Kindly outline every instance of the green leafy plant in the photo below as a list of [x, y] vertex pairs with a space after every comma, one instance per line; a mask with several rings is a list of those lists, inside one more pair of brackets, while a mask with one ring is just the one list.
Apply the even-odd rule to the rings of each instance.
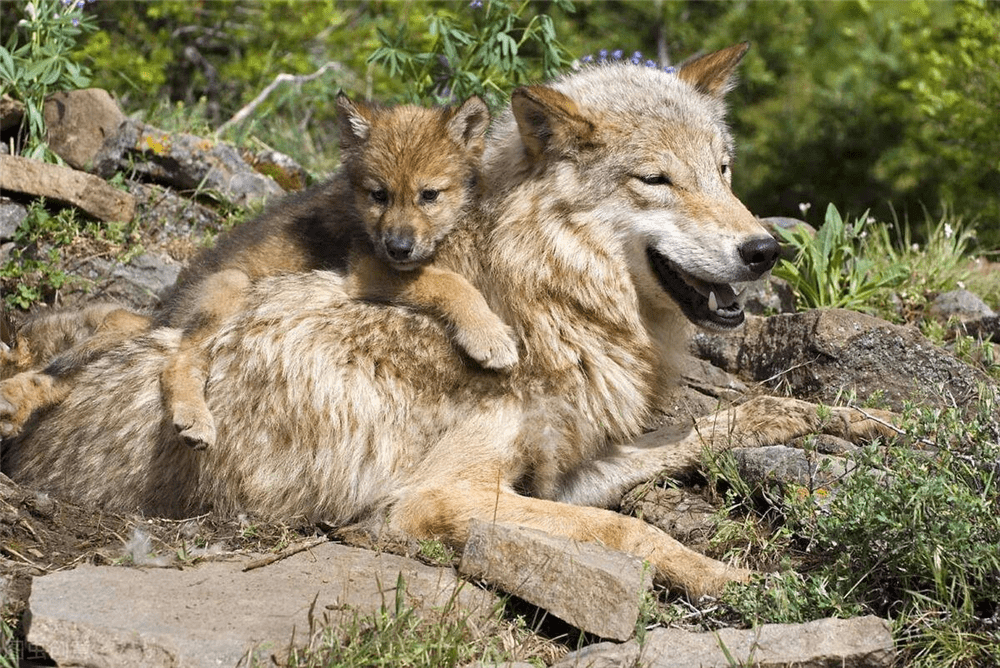
[[91, 251], [96, 246], [102, 252], [126, 261], [143, 250], [136, 240], [135, 229], [129, 224], [101, 224], [80, 219], [75, 208], [65, 208], [53, 213], [47, 210], [45, 198], [39, 198], [28, 205], [28, 214], [15, 231], [13, 237], [15, 246], [9, 257], [0, 267], [0, 284], [5, 304], [11, 308], [27, 309], [36, 303], [52, 298], [58, 290], [74, 279], [61, 269], [64, 253], [78, 243], [88, 244]]
[[[380, 28], [378, 34], [380, 45], [369, 58], [369, 62], [384, 67], [392, 77], [401, 78], [407, 82], [407, 98], [415, 103], [428, 99], [441, 101], [466, 98], [474, 94], [482, 95], [492, 107], [500, 107], [514, 87], [530, 81], [532, 72], [526, 55], [530, 52], [540, 57], [542, 77], [552, 77], [570, 62], [568, 56], [557, 39], [552, 17], [542, 13], [529, 14], [532, 2], [511, 0], [472, 0], [466, 11], [454, 12], [450, 7], [437, 10], [426, 19], [426, 33], [430, 42], [415, 39], [403, 23], [393, 35]], [[552, 4], [566, 12], [575, 10], [570, 0], [555, 0]]]
[[864, 227], [870, 223], [866, 212], [852, 223], [845, 222], [834, 205], [830, 204], [827, 209], [824, 223], [814, 236], [802, 226], [788, 230], [776, 228], [777, 235], [798, 251], [794, 261], [781, 260], [774, 270], [774, 275], [788, 281], [796, 293], [800, 305], [809, 308], [849, 308], [857, 310], [871, 310], [870, 300], [879, 292], [899, 285], [907, 275], [905, 267], [896, 265], [880, 266], [863, 254]]
[[25, 108], [23, 126], [26, 137], [21, 153], [27, 157], [42, 158], [58, 161], [47, 147], [43, 108], [46, 97], [53, 92], [83, 88], [89, 85], [89, 71], [71, 58], [80, 36], [97, 28], [93, 17], [84, 13], [84, 5], [95, 0], [33, 0], [23, 5], [24, 17], [16, 26], [25, 35], [23, 43], [19, 43], [17, 30], [12, 34], [7, 45], [0, 46], [0, 94], [9, 94], [23, 103]]
[[799, 536], [799, 545], [807, 550], [799, 559], [800, 571], [768, 576], [752, 587], [736, 587], [727, 592], [726, 603], [745, 623], [803, 621], [826, 616], [872, 613], [891, 618], [907, 666], [968, 666], [995, 665], [1000, 659], [1000, 631], [995, 622], [1000, 612], [1000, 482], [1000, 425], [996, 422], [996, 391], [984, 387], [977, 402], [965, 409], [926, 409], [907, 411], [902, 423], [906, 435], [893, 444], [872, 444], [855, 455], [857, 469], [841, 483], [828, 503], [818, 504], [806, 495], [784, 499], [785, 527]]

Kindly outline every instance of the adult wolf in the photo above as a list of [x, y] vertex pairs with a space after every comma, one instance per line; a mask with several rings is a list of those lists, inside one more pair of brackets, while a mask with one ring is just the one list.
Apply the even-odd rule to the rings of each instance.
[[810, 403], [764, 398], [699, 422], [666, 446], [621, 445], [637, 437], [675, 381], [674, 364], [684, 346], [684, 319], [723, 330], [743, 322], [738, 285], [761, 277], [775, 262], [777, 246], [729, 189], [733, 142], [724, 122], [723, 97], [747, 45], [739, 45], [692, 60], [674, 74], [621, 63], [591, 67], [544, 86], [519, 88], [490, 140], [484, 162], [486, 192], [478, 217], [452, 233], [439, 250], [437, 262], [470, 278], [524, 346], [520, 363], [508, 374], [492, 374], [456, 354], [441, 324], [418, 313], [349, 299], [341, 275], [325, 272], [270, 278], [252, 286], [246, 311], [230, 318], [204, 344], [210, 364], [205, 394], [219, 430], [216, 446], [198, 454], [180, 444], [162, 407], [158, 378], [164, 359], [177, 347], [178, 331], [160, 330], [116, 350], [90, 366], [65, 401], [29, 426], [4, 455], [7, 473], [28, 485], [87, 501], [169, 515], [242, 509], [279, 517], [302, 514], [335, 523], [363, 521], [394, 531], [463, 544], [470, 518], [513, 522], [581, 540], [598, 541], [649, 560], [660, 580], [695, 597], [747, 574], [700, 555], [642, 521], [599, 508], [616, 503], [625, 489], [662, 471], [675, 472], [697, 465], [703, 448], [781, 441], [818, 427], [849, 437], [874, 434], [880, 425], [838, 408], [824, 423]]

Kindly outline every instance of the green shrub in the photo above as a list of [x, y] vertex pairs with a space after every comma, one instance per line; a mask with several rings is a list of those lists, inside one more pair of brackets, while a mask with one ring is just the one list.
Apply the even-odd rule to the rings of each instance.
[[780, 260], [773, 273], [791, 284], [801, 306], [808, 308], [849, 308], [857, 310], [872, 310], [871, 301], [880, 292], [899, 285], [907, 274], [904, 267], [892, 264], [879, 266], [864, 254], [863, 245], [866, 227], [872, 223], [866, 213], [851, 223], [846, 223], [832, 204], [827, 207], [825, 221], [814, 236], [801, 227], [788, 230], [776, 228], [778, 235], [798, 252], [794, 261]]
[[874, 444], [857, 454], [858, 469], [837, 488], [830, 503], [820, 505], [807, 496], [790, 495], [783, 504], [787, 527], [795, 532], [807, 551], [801, 556], [806, 572], [769, 577], [755, 586], [735, 588], [727, 594], [726, 602], [746, 622], [803, 621], [833, 614], [853, 615], [865, 611], [891, 618], [908, 666], [993, 666], [1000, 658], [1000, 631], [995, 623], [1000, 611], [1000, 433], [996, 418], [997, 398], [986, 389], [970, 411], [913, 409], [904, 421], [906, 437], [888, 446]]
[[[464, 99], [474, 94], [483, 96], [493, 108], [502, 107], [514, 86], [529, 83], [537, 73], [525, 55], [530, 53], [541, 62], [540, 74], [544, 78], [554, 77], [569, 63], [568, 55], [557, 40], [552, 18], [544, 13], [529, 14], [530, 3], [513, 0], [474, 0], [456, 12], [444, 7], [429, 15], [421, 32], [429, 37], [414, 38], [403, 23], [393, 35], [381, 29], [377, 30], [380, 44], [368, 60], [385, 68], [390, 77], [402, 79], [405, 83], [407, 100], [416, 104], [426, 100], [447, 101]], [[555, 0], [554, 5], [567, 12], [574, 11], [570, 0]]]
[[71, 58], [80, 36], [97, 28], [93, 17], [83, 11], [86, 3], [82, 0], [34, 0], [22, 4], [24, 18], [18, 21], [5, 46], [0, 46], [0, 94], [8, 94], [25, 104], [25, 112], [23, 124], [24, 140], [19, 152], [28, 157], [58, 161], [57, 157], [48, 150], [43, 108], [46, 97], [53, 92], [83, 88], [89, 85], [89, 70]]

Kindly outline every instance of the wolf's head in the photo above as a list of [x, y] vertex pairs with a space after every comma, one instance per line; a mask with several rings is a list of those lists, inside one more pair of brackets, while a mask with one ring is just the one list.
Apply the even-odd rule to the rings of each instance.
[[620, 62], [586, 68], [549, 85], [518, 88], [511, 101], [524, 154], [518, 160], [538, 172], [559, 173], [560, 190], [570, 191], [606, 227], [613, 229], [627, 260], [636, 289], [647, 308], [666, 307], [668, 298], [678, 305], [688, 319], [701, 326], [726, 330], [743, 324], [742, 284], [762, 278], [775, 264], [780, 247], [731, 191], [731, 173], [734, 159], [733, 140], [724, 120], [724, 96], [733, 84], [733, 71], [749, 46], [743, 43], [687, 62], [674, 73]]
[[432, 258], [441, 240], [454, 228], [476, 196], [485, 135], [490, 119], [488, 108], [480, 98], [472, 97], [459, 107], [424, 108], [410, 105], [382, 107], [351, 100], [341, 93], [337, 99], [343, 166], [353, 186], [357, 210], [376, 251], [398, 270], [409, 270]]

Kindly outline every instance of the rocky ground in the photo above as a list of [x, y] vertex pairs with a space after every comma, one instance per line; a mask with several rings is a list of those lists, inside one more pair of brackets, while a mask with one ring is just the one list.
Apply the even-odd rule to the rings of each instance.
[[[575, 544], [514, 527], [476, 526], [462, 556], [428, 544], [371, 546], [361, 537], [306, 523], [264, 524], [251, 517], [202, 516], [179, 521], [114, 514], [74, 505], [19, 486], [0, 474], [0, 607], [12, 635], [0, 636], [0, 648], [8, 657], [17, 648], [26, 665], [162, 666], [249, 665], [283, 659], [291, 645], [302, 644], [323, 624], [345, 629], [382, 609], [396, 610], [396, 597], [426, 621], [455, 616], [510, 650], [512, 656], [562, 666], [721, 666], [749, 659], [763, 665], [890, 665], [895, 654], [887, 621], [869, 617], [703, 633], [682, 621], [635, 636], [648, 620], [649, 575], [637, 560], [593, 546]], [[278, 154], [247, 155], [209, 138], [166, 133], [126, 118], [104, 91], [80, 91], [55, 98], [46, 108], [53, 148], [68, 165], [57, 167], [0, 154], [0, 266], [17, 251], [45, 256], [47, 246], [21, 247], [17, 231], [33, 198], [73, 205], [99, 220], [136, 222], [127, 242], [99, 242], [82, 236], [63, 247], [59, 267], [74, 277], [48, 299], [65, 308], [100, 298], [148, 310], [186, 261], [224, 226], [233, 207], [254, 208], [263, 199], [306, 184], [305, 171]], [[984, 374], [928, 341], [916, 330], [845, 310], [794, 313], [788, 288], [773, 278], [750, 302], [756, 314], [738, 334], [694, 334], [685, 382], [660, 429], [642, 437], [647, 440], [669, 437], [670, 426], [763, 391], [833, 403], [852, 393], [861, 401], [876, 393], [887, 406], [898, 410], [907, 399], [929, 405], [964, 405], [978, 386], [992, 382]], [[641, 516], [696, 549], [707, 550], [720, 516], [703, 480], [690, 480], [686, 486], [644, 485], [625, 497], [621, 511]], [[846, 473], [843, 458], [855, 445], [829, 438], [809, 456], [793, 443], [735, 453], [742, 475], [763, 485], [828, 481]], [[958, 314], [968, 330], [1000, 342], [999, 317], [973, 295], [957, 293], [938, 299], [943, 318]], [[504, 595], [538, 633], [514, 633], [493, 613]], [[24, 314], [5, 314], [5, 336]], [[4, 112], [4, 129], [16, 112]]]

